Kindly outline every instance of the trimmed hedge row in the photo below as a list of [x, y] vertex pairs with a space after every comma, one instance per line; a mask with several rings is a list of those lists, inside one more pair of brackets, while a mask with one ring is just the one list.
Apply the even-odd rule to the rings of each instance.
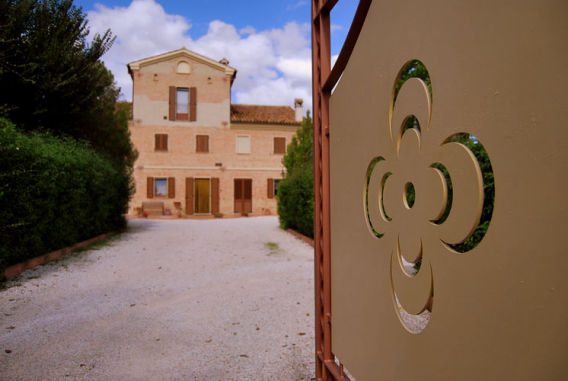
[[295, 230], [310, 238], [314, 238], [314, 206], [313, 183], [313, 171], [311, 166], [306, 166], [297, 169], [291, 174], [280, 181], [278, 188], [278, 211], [281, 228], [290, 228]]
[[130, 176], [126, 169], [120, 168], [85, 144], [69, 139], [56, 138], [46, 133], [25, 134], [18, 131], [12, 123], [0, 118], [0, 275], [6, 267], [48, 252], [66, 247], [100, 234], [124, 228], [126, 224], [124, 216], [130, 194]]

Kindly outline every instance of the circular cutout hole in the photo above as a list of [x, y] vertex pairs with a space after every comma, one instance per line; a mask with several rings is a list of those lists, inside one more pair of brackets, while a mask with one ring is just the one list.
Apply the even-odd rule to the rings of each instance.
[[409, 182], [405, 186], [405, 201], [404, 199], [407, 208], [412, 208], [414, 204], [415, 200], [415, 189], [413, 184]]

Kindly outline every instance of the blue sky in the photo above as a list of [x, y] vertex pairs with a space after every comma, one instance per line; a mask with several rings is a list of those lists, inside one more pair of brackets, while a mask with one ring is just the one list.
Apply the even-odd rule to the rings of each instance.
[[[122, 90], [122, 98], [129, 100], [131, 96], [131, 81], [125, 68], [128, 62], [185, 46], [189, 49], [217, 60], [226, 57], [238, 71], [232, 94], [234, 103], [292, 105], [295, 97], [304, 98], [307, 108], [311, 108], [311, 81], [310, 0], [249, 0], [245, 1], [215, 0], [188, 0], [184, 1], [168, 0], [75, 0], [75, 5], [82, 7], [88, 18], [91, 34], [102, 33], [109, 27], [118, 38], [113, 47], [103, 58]], [[357, 0], [341, 0], [332, 13], [332, 54], [338, 55], [356, 8]]]

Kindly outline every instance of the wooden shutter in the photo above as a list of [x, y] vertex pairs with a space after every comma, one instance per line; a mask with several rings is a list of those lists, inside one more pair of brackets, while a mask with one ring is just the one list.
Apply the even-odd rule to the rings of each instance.
[[190, 87], [189, 92], [190, 90], [189, 99], [189, 114], [190, 112], [189, 119], [191, 121], [196, 121], [196, 115], [197, 95], [197, 91], [196, 87]]
[[286, 141], [285, 137], [274, 137], [274, 153], [277, 154], [285, 154], [286, 152]]
[[211, 181], [211, 210], [212, 214], [214, 214], [219, 213], [220, 209], [220, 187], [219, 178], [212, 178]]
[[269, 199], [274, 198], [274, 179], [270, 178], [268, 179], [267, 180], [267, 196]]
[[168, 198], [175, 198], [175, 178], [173, 177], [169, 177], [168, 180]]
[[166, 134], [155, 134], [155, 151], [167, 151], [168, 149], [168, 135]]
[[251, 213], [252, 211], [252, 179], [244, 179], [243, 182], [244, 183], [243, 188], [243, 194], [244, 198], [243, 203], [243, 208], [245, 212]]
[[194, 181], [193, 177], [188, 177], [190, 178], [186, 178], [186, 195], [185, 199], [186, 205], [186, 214], [191, 215], [194, 213], [193, 197], [194, 189]]
[[242, 208], [243, 200], [242, 202], [243, 194], [243, 180], [241, 179], [235, 179], [234, 182], [234, 210], [237, 214], [243, 211]]
[[153, 198], [154, 194], [154, 178], [152, 177], [147, 177], [147, 198]]
[[169, 120], [175, 120], [176, 110], [176, 87], [174, 86], [170, 86], [169, 89]]
[[196, 135], [196, 152], [202, 152], [206, 153], [209, 152], [209, 136], [207, 135]]

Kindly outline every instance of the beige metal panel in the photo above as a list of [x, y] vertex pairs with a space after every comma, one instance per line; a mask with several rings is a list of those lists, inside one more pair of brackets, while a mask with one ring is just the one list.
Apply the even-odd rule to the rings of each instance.
[[[374, 1], [358, 41], [341, 80], [331, 98], [330, 124], [331, 166], [332, 346], [335, 354], [357, 380], [568, 380], [568, 368], [564, 365], [568, 350], [568, 308], [567, 203], [564, 192], [568, 184], [568, 136], [565, 113], [568, 108], [568, 77], [564, 74], [568, 64], [568, 3], [560, 0], [500, 2], [485, 0], [473, 1]], [[495, 203], [489, 230], [479, 245], [467, 253], [456, 253], [449, 245], [466, 239], [478, 222], [483, 199], [479, 165], [470, 152], [457, 143], [446, 143], [448, 138], [462, 131], [476, 136], [488, 152], [495, 177]], [[422, 61], [430, 73], [433, 95], [416, 80], [407, 82], [392, 111], [394, 81], [406, 62], [415, 59]], [[395, 291], [403, 307], [414, 314], [431, 305], [431, 320], [420, 334], [411, 333], [402, 322], [394, 296]], [[440, 162], [449, 170], [454, 190], [450, 217], [440, 225], [434, 223], [446, 207], [447, 193], [442, 174], [431, 165]], [[409, 277], [402, 267], [401, 256], [411, 260], [422, 254], [423, 260], [418, 277]], [[399, 130], [407, 112], [415, 113], [420, 122], [420, 134], [410, 129], [400, 138]], [[404, 206], [404, 185], [410, 181], [416, 188], [416, 204], [410, 209]], [[369, 222], [366, 216], [366, 177], [372, 160], [383, 157], [373, 169], [369, 186]], [[379, 196], [384, 172], [393, 172], [386, 180], [383, 195], [384, 208], [391, 221], [381, 215]], [[384, 235], [379, 239], [371, 228]]]

